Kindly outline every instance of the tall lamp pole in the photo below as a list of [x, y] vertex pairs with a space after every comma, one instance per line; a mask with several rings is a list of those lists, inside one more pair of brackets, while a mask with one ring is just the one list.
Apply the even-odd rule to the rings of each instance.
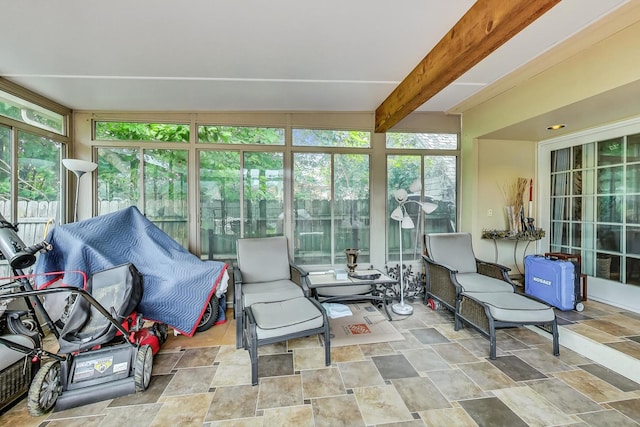
[[399, 189], [394, 192], [394, 197], [398, 205], [391, 213], [391, 218], [399, 222], [399, 271], [398, 275], [400, 288], [400, 302], [392, 305], [392, 311], [401, 315], [411, 315], [413, 312], [413, 306], [404, 303], [404, 285], [403, 262], [403, 256], [402, 235], [403, 229], [413, 229], [415, 226], [413, 221], [407, 212], [405, 205], [409, 203], [414, 203], [419, 205], [422, 211], [428, 214], [433, 212], [438, 206], [432, 203], [424, 203], [408, 199], [408, 193], [403, 189]]
[[97, 168], [97, 164], [93, 162], [79, 159], [72, 159], [68, 158], [62, 160], [64, 167], [74, 173], [76, 177], [76, 188], [74, 206], [74, 222], [78, 221], [78, 211], [79, 189], [79, 185], [81, 177], [86, 173], [90, 173]]

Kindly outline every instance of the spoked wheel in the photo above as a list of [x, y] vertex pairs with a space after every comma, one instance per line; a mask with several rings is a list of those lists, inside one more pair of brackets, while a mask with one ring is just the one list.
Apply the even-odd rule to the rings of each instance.
[[219, 314], [219, 299], [214, 295], [210, 299], [207, 304], [205, 311], [196, 329], [196, 332], [202, 332], [207, 330], [217, 321]]
[[27, 403], [27, 408], [30, 415], [35, 416], [40, 416], [45, 414], [53, 408], [61, 391], [61, 370], [59, 361], [50, 361], [41, 367], [36, 374], [32, 382], [28, 392]]
[[153, 359], [152, 347], [148, 345], [144, 345], [137, 350], [137, 351], [134, 369], [134, 376], [136, 391], [139, 392], [144, 391], [148, 388], [151, 378]]

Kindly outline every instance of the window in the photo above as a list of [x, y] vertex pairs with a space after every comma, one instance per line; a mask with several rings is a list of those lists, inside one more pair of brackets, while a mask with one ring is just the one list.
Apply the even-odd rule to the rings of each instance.
[[98, 148], [98, 168], [97, 173], [99, 214], [104, 214], [135, 205], [156, 225], [185, 247], [188, 245], [187, 172], [187, 150], [162, 150], [152, 149], [144, 150], [128, 148]]
[[235, 241], [241, 237], [264, 237], [278, 235], [283, 235], [284, 211], [283, 152], [200, 151], [200, 157], [201, 253], [207, 255], [209, 259], [234, 259], [236, 251]]
[[[43, 241], [49, 225], [60, 222], [61, 217], [62, 186], [60, 181], [62, 144], [47, 138], [23, 131], [19, 131], [5, 126], [0, 126], [0, 212], [10, 223], [18, 223], [18, 234], [26, 246]], [[13, 166], [12, 153], [17, 151], [18, 155], [17, 166]], [[17, 136], [17, 145], [14, 147], [14, 132]], [[14, 178], [16, 183], [15, 190], [13, 186]]]
[[321, 130], [307, 129], [293, 129], [293, 146], [324, 147], [339, 147], [362, 148], [366, 148], [370, 147], [370, 132], [352, 131]]
[[[133, 204], [182, 244], [205, 258], [231, 262], [235, 259], [237, 238], [287, 235], [292, 249], [291, 255], [296, 263], [306, 266], [346, 265], [346, 248], [359, 249], [358, 263], [365, 269], [373, 262], [381, 269], [388, 253], [384, 244], [371, 248], [371, 203], [385, 206], [385, 158], [389, 155], [389, 189], [406, 188], [417, 178], [422, 185], [413, 199], [427, 201], [433, 210], [419, 221], [415, 205], [407, 207], [416, 218], [416, 230], [406, 232], [405, 255], [422, 252], [420, 233], [426, 231], [453, 231], [456, 227], [458, 138], [456, 134], [390, 134], [389, 149], [383, 143], [373, 147], [374, 134], [368, 131], [324, 128], [334, 117], [316, 120], [322, 125], [317, 128], [301, 125], [318, 118], [290, 113], [274, 118], [271, 113], [261, 117], [252, 114], [232, 116], [234, 120], [265, 124], [236, 125], [219, 123], [217, 113], [193, 113], [189, 119], [190, 125], [164, 123], [149, 113], [149, 121], [121, 120], [121, 114], [111, 121], [105, 113], [89, 127], [94, 135], [93, 148], [97, 154], [98, 171], [91, 176], [97, 178], [99, 213], [111, 212]], [[383, 209], [373, 213], [381, 232], [386, 222], [392, 226]], [[391, 259], [399, 257], [395, 227], [391, 232]], [[293, 123], [285, 127], [269, 123]], [[186, 121], [181, 113], [177, 120]], [[380, 242], [386, 237], [377, 235]]]
[[94, 124], [95, 139], [105, 141], [138, 141], [189, 142], [190, 138], [190, 125], [180, 124], [152, 123], [122, 122], [107, 122], [99, 121]]
[[435, 150], [458, 150], [458, 139], [457, 134], [445, 134], [423, 133], [411, 133], [389, 132], [386, 138], [386, 147], [392, 149], [412, 149]]
[[284, 129], [280, 128], [235, 127], [229, 126], [198, 126], [198, 138], [199, 142], [206, 143], [231, 144], [247, 144], [270, 145], [284, 145], [285, 141], [284, 134]]
[[638, 173], [640, 169], [640, 133], [589, 143], [551, 151], [551, 251], [582, 253], [582, 271], [590, 275], [629, 284], [640, 285], [640, 250], [638, 246], [640, 235], [640, 184]]
[[357, 248], [359, 252], [358, 260], [366, 263], [369, 259], [370, 242], [369, 213], [369, 155], [363, 154], [294, 153], [293, 188], [294, 205], [293, 210], [294, 232], [294, 260], [301, 264], [346, 264], [345, 248]]
[[144, 165], [143, 181], [144, 185], [144, 212], [147, 218], [186, 248], [188, 244], [187, 168], [187, 150], [163, 150], [153, 149], [143, 151]]
[[[457, 134], [423, 134], [387, 133], [387, 147], [402, 148], [406, 151], [414, 150], [408, 154], [387, 154], [387, 260], [399, 260], [400, 248], [400, 240], [402, 240], [402, 252], [403, 262], [421, 259], [422, 234], [436, 232], [455, 232], [457, 228], [457, 155], [439, 154], [437, 150], [457, 148]], [[414, 228], [400, 228], [400, 222], [391, 218], [391, 214], [399, 205], [396, 196], [398, 191], [407, 193], [407, 202], [402, 203], [402, 207], [414, 224]], [[427, 155], [415, 153], [415, 148], [430, 149]], [[419, 206], [418, 201], [424, 205], [425, 209]]]
[[66, 117], [60, 114], [0, 90], [0, 115], [19, 121], [31, 126], [61, 135], [66, 135], [67, 131], [66, 126]]
[[[213, 151], [208, 148], [199, 152], [200, 222], [201, 254], [211, 259], [234, 259], [236, 252], [236, 239], [243, 237], [264, 237], [284, 234], [284, 153], [281, 148], [274, 147], [273, 151], [265, 151], [265, 145], [272, 146], [284, 145], [284, 128], [225, 126], [198, 126], [199, 140], [206, 145], [216, 143], [223, 149]], [[253, 146], [260, 146], [240, 149], [239, 146]], [[234, 145], [236, 149], [231, 149], [230, 145]]]
[[293, 210], [294, 260], [301, 264], [346, 264], [345, 248], [355, 248], [359, 250], [358, 261], [367, 262], [370, 258], [370, 197], [369, 193], [370, 173], [370, 165], [369, 154], [362, 153], [362, 149], [371, 148], [371, 136], [370, 132], [344, 130], [292, 129], [294, 147], [329, 147], [319, 152], [294, 152], [293, 157]]

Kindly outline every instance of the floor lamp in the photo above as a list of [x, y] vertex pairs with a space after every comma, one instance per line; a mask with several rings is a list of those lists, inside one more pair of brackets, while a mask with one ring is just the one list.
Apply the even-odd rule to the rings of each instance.
[[76, 177], [76, 188], [74, 206], [74, 222], [78, 221], [78, 210], [79, 188], [80, 179], [84, 174], [89, 173], [96, 169], [98, 165], [96, 163], [89, 161], [77, 159], [71, 159], [67, 158], [62, 160], [64, 167], [74, 173]]
[[415, 228], [414, 222], [408, 214], [406, 208], [406, 204], [411, 203], [418, 204], [423, 212], [430, 213], [436, 209], [437, 205], [430, 203], [424, 203], [408, 199], [408, 194], [404, 189], [399, 189], [394, 192], [394, 197], [398, 205], [391, 213], [391, 219], [398, 221], [399, 227], [399, 271], [398, 275], [400, 286], [400, 302], [392, 305], [392, 309], [396, 314], [405, 315], [409, 315], [413, 313], [413, 306], [404, 303], [404, 298], [403, 256], [402, 235], [403, 229], [411, 229]]

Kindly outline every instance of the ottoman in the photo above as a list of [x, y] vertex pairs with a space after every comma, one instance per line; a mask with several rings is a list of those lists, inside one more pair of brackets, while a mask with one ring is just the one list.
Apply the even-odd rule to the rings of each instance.
[[554, 309], [548, 305], [535, 299], [513, 292], [463, 292], [455, 312], [455, 329], [458, 330], [462, 325], [461, 321], [470, 325], [490, 339], [490, 359], [496, 359], [496, 328], [529, 325], [537, 325], [552, 333], [553, 351], [554, 356], [559, 356], [558, 328]]
[[325, 362], [327, 366], [331, 365], [329, 326], [327, 315], [321, 304], [317, 300], [304, 297], [298, 297], [281, 301], [257, 303], [245, 308], [245, 320], [244, 347], [249, 351], [252, 369], [252, 385], [258, 385], [258, 347], [264, 345], [285, 341], [290, 339], [318, 334], [324, 334]]

